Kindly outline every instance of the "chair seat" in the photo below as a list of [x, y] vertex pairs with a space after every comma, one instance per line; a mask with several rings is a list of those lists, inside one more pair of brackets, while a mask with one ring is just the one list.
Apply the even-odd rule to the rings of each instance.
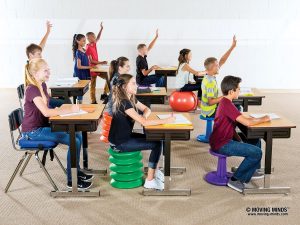
[[24, 138], [21, 138], [18, 143], [21, 149], [36, 149], [45, 150], [53, 148], [55, 148], [58, 144], [54, 142], [50, 141], [40, 141], [28, 140]]
[[202, 115], [200, 115], [200, 119], [209, 121], [213, 121], [214, 119], [214, 117], [205, 117]]
[[228, 156], [218, 153], [215, 151], [210, 149], [209, 152], [210, 154], [216, 156], [216, 157], [220, 157], [224, 158], [228, 157]]

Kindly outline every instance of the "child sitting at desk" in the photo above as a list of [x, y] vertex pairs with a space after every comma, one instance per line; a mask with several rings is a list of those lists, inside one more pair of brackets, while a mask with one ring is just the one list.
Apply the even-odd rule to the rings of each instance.
[[[144, 186], [145, 188], [162, 190], [164, 187], [164, 175], [157, 167], [160, 157], [162, 149], [161, 142], [159, 141], [147, 141], [144, 134], [133, 133], [132, 131], [135, 121], [138, 122], [144, 126], [165, 124], [170, 123], [175, 121], [175, 117], [170, 117], [166, 119], [159, 119], [153, 120], [147, 119], [151, 112], [151, 110], [143, 104], [136, 100], [137, 84], [134, 76], [127, 74], [119, 75], [119, 78], [114, 80], [114, 83], [112, 99], [112, 108], [113, 116], [109, 136], [109, 141], [113, 150], [119, 152], [127, 152], [147, 150], [151, 150], [148, 166], [149, 166], [148, 174]], [[138, 110], [142, 111], [143, 115], [139, 115]]]
[[[50, 117], [79, 111], [79, 105], [64, 105], [58, 108], [52, 109], [48, 108], [49, 96], [47, 92], [47, 87], [45, 82], [48, 81], [50, 75], [50, 71], [46, 61], [40, 58], [35, 58], [37, 59], [30, 60], [26, 66], [25, 73], [25, 91], [24, 116], [22, 126], [22, 135], [29, 139], [37, 141], [40, 140], [47, 140], [58, 143], [64, 144], [70, 146], [70, 135], [66, 132], [52, 132], [49, 126], [48, 118]], [[80, 159], [80, 152], [82, 140], [82, 136], [81, 133], [76, 133], [76, 146], [78, 177], [78, 189], [87, 189], [93, 184], [89, 181], [94, 177], [80, 171], [79, 163]], [[67, 154], [67, 187], [72, 189], [71, 168], [70, 148]]]
[[201, 101], [202, 92], [201, 89], [201, 81], [197, 83], [196, 84], [192, 77], [194, 75], [200, 77], [200, 76], [204, 76], [206, 73], [206, 71], [197, 71], [192, 68], [191, 68], [189, 64], [192, 58], [192, 54], [190, 49], [182, 49], [179, 54], [178, 60], [179, 62], [176, 78], [176, 89], [180, 89], [179, 90], [184, 92], [189, 91], [187, 92], [194, 91], [198, 91], [198, 98], [200, 103]]
[[210, 145], [213, 151], [228, 156], [233, 156], [244, 157], [243, 161], [238, 168], [229, 181], [227, 185], [231, 188], [242, 193], [245, 188], [250, 188], [247, 184], [251, 179], [263, 177], [263, 174], [259, 173], [260, 164], [262, 153], [259, 139], [245, 140], [247, 139], [242, 140], [235, 130], [236, 122], [240, 123], [246, 126], [250, 126], [269, 121], [271, 119], [267, 116], [258, 119], [246, 117], [239, 112], [232, 102], [233, 99], [237, 99], [239, 95], [241, 78], [232, 76], [227, 76], [222, 80], [221, 87], [224, 96], [220, 101], [216, 113], [214, 124], [213, 131], [210, 137]]

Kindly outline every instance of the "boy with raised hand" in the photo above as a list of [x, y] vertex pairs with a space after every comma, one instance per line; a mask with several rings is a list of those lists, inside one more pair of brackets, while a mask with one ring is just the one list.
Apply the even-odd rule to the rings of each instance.
[[[29, 61], [36, 58], [42, 58], [42, 52], [46, 45], [46, 43], [48, 39], [48, 37], [51, 31], [52, 25], [50, 21], [47, 21], [46, 24], [46, 32], [41, 41], [39, 45], [33, 43], [27, 46], [26, 49], [26, 53], [28, 60]], [[64, 100], [50, 97], [49, 104], [50, 107], [53, 108], [60, 107], [64, 102]], [[71, 101], [68, 102], [71, 103]]]
[[264, 174], [259, 172], [261, 157], [262, 157], [261, 144], [259, 139], [252, 139], [248, 140], [244, 138], [242, 139], [237, 133], [235, 129], [237, 122], [246, 126], [250, 126], [270, 121], [269, 115], [258, 119], [246, 117], [240, 112], [232, 102], [234, 98], [237, 99], [240, 93], [240, 86], [241, 78], [232, 76], [225, 76], [221, 84], [221, 89], [224, 96], [219, 102], [214, 121], [213, 133], [211, 134], [209, 142], [212, 150], [220, 154], [228, 156], [233, 156], [244, 157], [243, 161], [238, 168], [229, 181], [227, 185], [231, 188], [241, 193], [246, 188], [250, 188], [248, 182], [252, 179], [262, 178]]
[[224, 65], [231, 53], [234, 49], [236, 46], [237, 40], [235, 34], [233, 37], [232, 44], [231, 46], [221, 58], [218, 62], [218, 58], [211, 57], [207, 58], [204, 63], [207, 73], [204, 77], [202, 83], [202, 88], [201, 109], [201, 114], [205, 117], [214, 117], [216, 111], [217, 105], [223, 97], [224, 96], [218, 96], [218, 87], [216, 79], [216, 75], [219, 73], [219, 69]]
[[136, 59], [136, 70], [137, 74], [136, 78], [137, 82], [140, 85], [149, 86], [154, 83], [156, 87], [165, 87], [165, 81], [164, 76], [158, 75], [150, 75], [153, 71], [159, 68], [157, 65], [154, 65], [149, 68], [148, 66], [147, 57], [150, 50], [154, 47], [155, 43], [158, 38], [158, 30], [157, 28], [155, 37], [152, 41], [147, 48], [147, 45], [143, 43], [138, 45], [137, 48], [139, 56]]
[[[103, 24], [101, 21], [100, 25], [100, 29], [96, 37], [94, 33], [90, 32], [86, 33], [86, 37], [89, 43], [87, 45], [86, 54], [88, 55], [90, 63], [90, 66], [95, 66], [101, 64], [107, 64], [107, 61], [98, 61], [97, 42], [100, 40], [103, 29]], [[90, 95], [91, 103], [93, 104], [97, 104], [95, 93], [96, 91], [96, 82], [97, 76], [99, 76], [106, 81], [106, 77], [102, 77], [99, 73], [95, 72], [90, 72], [91, 78], [90, 91]], [[107, 93], [109, 93], [109, 88], [107, 83], [106, 82], [104, 90], [104, 94], [101, 95], [101, 100], [103, 100], [107, 97]]]

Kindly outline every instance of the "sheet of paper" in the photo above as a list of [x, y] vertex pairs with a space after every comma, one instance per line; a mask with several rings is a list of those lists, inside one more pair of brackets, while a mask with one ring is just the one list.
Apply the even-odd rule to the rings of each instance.
[[161, 90], [157, 87], [150, 87], [151, 92], [157, 91]]
[[62, 117], [75, 116], [80, 115], [86, 114], [89, 113], [83, 110], [81, 108], [79, 112], [71, 113], [60, 115], [60, 117]]
[[[181, 114], [173, 114], [175, 117], [176, 118], [174, 122], [167, 125], [192, 125], [191, 121], [189, 121], [186, 117]], [[156, 116], [161, 119], [165, 119], [171, 116], [171, 114], [161, 114]]]
[[254, 94], [252, 90], [252, 88], [246, 87], [241, 87], [240, 90], [240, 96], [253, 96]]
[[280, 118], [277, 114], [273, 113], [253, 113], [249, 115], [254, 118], [261, 118], [267, 115], [269, 116], [271, 120], [277, 119], [281, 119]]

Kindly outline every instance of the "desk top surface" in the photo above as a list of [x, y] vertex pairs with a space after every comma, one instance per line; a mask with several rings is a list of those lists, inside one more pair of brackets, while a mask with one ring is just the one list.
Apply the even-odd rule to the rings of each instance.
[[[268, 122], [263, 123], [247, 127], [250, 129], [272, 128], [296, 128], [296, 126], [295, 124], [284, 117], [276, 113], [280, 118], [279, 119], [275, 119]], [[251, 112], [246, 112], [242, 114], [248, 117], [250, 117]]]
[[177, 69], [177, 67], [175, 66], [162, 66], [158, 69], [155, 70], [160, 71], [176, 71]]
[[69, 86], [54, 86], [48, 87], [51, 89], [82, 89], [86, 87], [88, 84], [89, 86], [90, 80], [79, 80], [78, 83], [73, 84], [75, 85]]
[[[194, 129], [193, 126], [194, 125], [160, 125], [157, 125], [153, 126], [145, 126], [145, 129], [148, 130], [169, 130], [167, 131], [173, 130], [175, 131], [179, 130], [186, 131], [186, 130], [190, 131]], [[160, 119], [156, 116], [158, 115], [163, 114], [169, 114], [172, 112], [152, 112], [149, 117], [149, 119]], [[180, 113], [183, 115], [189, 120], [192, 121], [190, 116], [189, 113]]]
[[61, 121], [94, 121], [99, 120], [104, 110], [105, 106], [106, 105], [100, 104], [84, 104], [80, 105], [80, 106], [83, 111], [85, 107], [90, 109], [93, 108], [96, 110], [94, 112], [80, 115], [68, 116], [65, 117], [57, 116], [50, 117], [49, 120], [50, 122]]
[[159, 90], [151, 92], [152, 93], [144, 93], [136, 94], [136, 96], [150, 96], [148, 97], [155, 96], [165, 96], [167, 95], [166, 88], [164, 87], [158, 87]]
[[109, 70], [109, 66], [107, 65], [97, 65], [96, 68], [93, 68], [89, 70], [92, 72], [99, 72], [97, 73], [103, 72], [107, 72], [107, 74]]
[[261, 93], [255, 88], [251, 88], [253, 95], [246, 95], [248, 94], [243, 95], [243, 94], [238, 97], [240, 98], [266, 98], [264, 97], [266, 96]]

